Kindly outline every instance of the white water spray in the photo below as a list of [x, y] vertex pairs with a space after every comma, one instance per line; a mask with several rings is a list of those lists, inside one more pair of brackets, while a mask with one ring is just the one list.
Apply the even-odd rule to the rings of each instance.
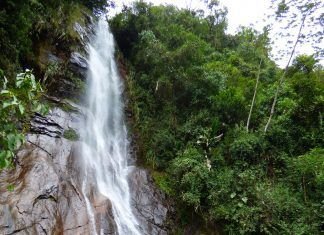
[[89, 70], [88, 75], [89, 87], [87, 99], [88, 103], [86, 114], [86, 120], [83, 127], [80, 127], [85, 131], [81, 134], [83, 142], [82, 151], [85, 168], [83, 183], [88, 185], [87, 189], [83, 186], [83, 193], [86, 197], [88, 210], [89, 220], [93, 225], [93, 230], [95, 230], [95, 220], [92, 206], [90, 204], [90, 186], [111, 201], [114, 218], [120, 235], [139, 235], [139, 225], [131, 209], [129, 188], [127, 179], [129, 170], [127, 163], [128, 153], [128, 145], [126, 128], [123, 117], [123, 104], [121, 99], [122, 91], [122, 85], [114, 58], [114, 40], [105, 18], [101, 17], [95, 30], [95, 34], [89, 45]]

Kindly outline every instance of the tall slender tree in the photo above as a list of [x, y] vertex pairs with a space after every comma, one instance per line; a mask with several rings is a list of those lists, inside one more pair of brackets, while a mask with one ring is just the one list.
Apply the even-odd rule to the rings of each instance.
[[306, 35], [303, 32], [303, 28], [306, 26], [310, 27], [315, 26], [322, 23], [324, 17], [322, 13], [318, 16], [318, 10], [324, 5], [322, 1], [314, 0], [307, 0], [289, 1], [287, 4], [285, 0], [282, 0], [278, 3], [277, 0], [273, 0], [273, 2], [278, 4], [278, 8], [276, 12], [277, 19], [282, 20], [283, 18], [286, 19], [287, 26], [284, 29], [288, 30], [299, 25], [299, 27], [295, 41], [292, 46], [287, 48], [290, 49], [289, 58], [284, 70], [280, 78], [276, 89], [274, 98], [271, 106], [270, 113], [269, 117], [264, 129], [264, 132], [267, 132], [272, 119], [275, 112], [275, 108], [277, 103], [279, 94], [287, 72], [291, 62], [295, 54], [296, 50], [298, 44], [303, 42], [307, 39], [313, 42], [312, 45], [317, 51], [316, 55], [320, 58], [323, 52], [317, 45], [322, 41], [323, 35], [323, 31], [319, 31], [314, 33], [310, 33]]
[[247, 121], [246, 127], [247, 133], [249, 130], [249, 126], [252, 113], [256, 98], [257, 91], [259, 83], [260, 75], [261, 71], [261, 67], [263, 59], [261, 57], [258, 69], [258, 73], [257, 74], [255, 87], [250, 109]]

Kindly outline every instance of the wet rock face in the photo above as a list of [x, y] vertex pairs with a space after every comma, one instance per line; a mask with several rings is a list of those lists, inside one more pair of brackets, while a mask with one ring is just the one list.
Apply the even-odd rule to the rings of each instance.
[[[79, 182], [81, 181], [80, 157], [76, 150], [80, 148], [80, 143], [70, 141], [61, 137], [60, 133], [69, 128], [76, 128], [81, 116], [73, 113], [69, 114], [59, 109], [54, 109], [48, 118], [36, 116], [33, 126], [37, 130], [41, 130], [41, 134], [29, 134], [27, 137], [27, 143], [19, 152], [16, 159], [17, 165], [14, 170], [4, 171], [0, 174], [0, 234], [15, 234], [13, 233], [25, 234], [91, 234], [91, 229], [88, 216], [86, 202], [81, 190]], [[109, 228], [110, 233], [114, 234], [114, 222], [111, 216], [104, 216], [111, 213], [111, 208], [109, 200], [98, 200], [99, 196], [92, 198], [98, 205], [94, 215], [99, 218], [106, 217], [105, 223], [98, 224], [98, 228], [105, 227]], [[9, 184], [13, 187], [12, 191], [8, 190]]]
[[[87, 189], [91, 192], [90, 203], [94, 209], [95, 227], [91, 222], [88, 214], [86, 200], [82, 192], [83, 168], [79, 141], [71, 141], [61, 136], [64, 131], [72, 128], [78, 132], [79, 122], [83, 117], [79, 112], [68, 113], [56, 107], [46, 118], [37, 114], [32, 124], [36, 133], [28, 134], [26, 144], [17, 154], [15, 169], [1, 171], [0, 176], [0, 234], [65, 234], [69, 235], [80, 234], [93, 234], [94, 229], [100, 234], [117, 234], [111, 203], [108, 199], [98, 194], [94, 188]], [[147, 171], [135, 167], [130, 176], [130, 186], [132, 190], [132, 200], [135, 213], [141, 225], [144, 234], [167, 234], [163, 225], [168, 209], [163, 205], [164, 195], [154, 187], [153, 182]]]
[[146, 170], [134, 167], [130, 175], [129, 179], [130, 189], [131, 187], [132, 205], [135, 213], [142, 227], [143, 234], [151, 235], [152, 234], [157, 234], [162, 235], [167, 234], [167, 229], [164, 225], [168, 210], [167, 208], [165, 196], [162, 192], [155, 187], [153, 180], [149, 174]]
[[[58, 233], [71, 234], [86, 234], [89, 232], [87, 211], [85, 201], [76, 184], [74, 179], [70, 173], [77, 170], [73, 164], [74, 150], [80, 144], [77, 142], [72, 142], [63, 138], [59, 137], [59, 133], [66, 128], [77, 125], [78, 120], [78, 116], [74, 114], [68, 114], [59, 109], [54, 109], [48, 119], [43, 118], [38, 128], [42, 130], [42, 134], [29, 134], [27, 137], [27, 143], [19, 152], [16, 159], [17, 165], [15, 169], [1, 172], [0, 177], [0, 234], [54, 234]], [[14, 190], [8, 190], [8, 185], [12, 186]], [[55, 133], [54, 137], [45, 133]]]
[[72, 52], [69, 61], [69, 66], [72, 72], [75, 74], [84, 81], [86, 80], [88, 65], [87, 59], [84, 56], [77, 52]]

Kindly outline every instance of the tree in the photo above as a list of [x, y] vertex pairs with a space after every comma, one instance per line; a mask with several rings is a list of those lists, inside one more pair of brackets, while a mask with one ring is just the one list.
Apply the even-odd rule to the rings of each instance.
[[262, 59], [261, 57], [260, 61], [257, 74], [256, 81], [255, 85], [254, 92], [252, 100], [250, 109], [246, 125], [246, 129], [248, 133], [249, 130], [249, 126], [252, 113], [256, 98], [257, 91], [259, 83], [260, 75], [261, 71]]
[[[269, 44], [269, 40], [268, 36], [269, 30], [267, 27], [265, 27], [262, 34], [258, 35], [252, 30], [243, 28], [242, 32], [239, 33], [239, 37], [245, 39], [245, 40], [240, 42], [239, 48], [242, 47], [248, 48], [248, 50], [253, 52], [246, 53], [246, 49], [242, 55], [244, 57], [253, 57], [248, 59], [251, 61], [259, 59], [259, 63], [256, 76], [256, 81], [254, 89], [253, 97], [251, 102], [250, 109], [246, 125], [246, 129], [248, 133], [249, 127], [252, 114], [254, 106], [256, 101], [256, 97], [258, 89], [262, 65], [265, 61], [263, 61], [267, 58], [269, 50], [270, 50], [268, 46]], [[247, 40], [244, 38], [248, 36], [251, 39], [247, 42], [244, 42]]]
[[103, 11], [105, 11], [109, 8], [113, 8], [115, 5], [114, 1], [112, 0], [80, 0], [82, 3], [90, 9], [97, 13], [99, 13]]
[[208, 12], [205, 18], [208, 24], [209, 30], [208, 38], [214, 46], [218, 49], [220, 49], [224, 38], [225, 38], [225, 30], [227, 26], [227, 20], [226, 16], [228, 11], [226, 7], [220, 7], [219, 1], [217, 0], [204, 0], [204, 1], [207, 6]]
[[[288, 24], [286, 28], [287, 30], [291, 27], [295, 27], [299, 23], [299, 29], [294, 43], [291, 49], [288, 61], [282, 75], [279, 80], [278, 83], [272, 105], [270, 110], [270, 114], [267, 122], [264, 129], [264, 132], [267, 132], [269, 126], [275, 111], [275, 109], [280, 91], [286, 75], [287, 71], [294, 56], [298, 43], [301, 43], [306, 36], [304, 35], [302, 31], [306, 24], [309, 23], [306, 18], [310, 18], [310, 23], [312, 24], [317, 21], [323, 19], [323, 14], [315, 21], [314, 17], [316, 16], [317, 11], [322, 4], [321, 1], [315, 1], [317, 0], [309, 1], [308, 0], [290, 1], [288, 4], [283, 0], [278, 4], [278, 9], [276, 13], [278, 18], [287, 17], [289, 10], [292, 9], [298, 10], [299, 15], [294, 14], [292, 18], [288, 18]], [[318, 32], [307, 36], [311, 38], [316, 41], [321, 41], [322, 39], [323, 32]], [[298, 15], [300, 17], [300, 19], [298, 19]], [[277, 2], [276, 0], [272, 1]]]
[[[318, 211], [321, 202], [319, 197], [309, 197], [315, 192], [312, 185], [308, 185], [320, 171], [312, 174], [310, 166], [305, 173], [305, 183], [307, 190], [307, 204], [304, 200], [302, 182], [294, 177], [303, 161], [296, 167], [289, 171], [293, 159], [323, 145], [321, 111], [323, 106], [320, 77], [323, 73], [322, 69], [313, 63], [312, 58], [297, 58], [286, 74], [287, 80], [283, 85], [276, 109], [276, 116], [267, 134], [263, 134], [264, 119], [268, 117], [269, 96], [273, 95], [276, 87], [273, 82], [282, 71], [269, 57], [270, 46], [267, 31], [260, 33], [250, 28], [245, 28], [236, 35], [226, 35], [216, 18], [210, 10], [210, 17], [170, 6], [148, 6], [138, 10], [136, 5], [112, 19], [113, 31], [121, 48], [128, 48], [124, 58], [133, 74], [125, 79], [131, 98], [140, 148], [138, 157], [147, 163], [154, 174], [163, 175], [163, 183], [158, 179], [157, 184], [176, 200], [175, 209], [180, 227], [177, 233], [192, 222], [201, 221], [205, 224], [220, 224], [224, 233], [243, 234], [319, 234], [320, 217]], [[214, 27], [221, 30], [225, 40], [220, 49], [214, 42]], [[212, 9], [218, 9], [217, 1], [206, 1], [212, 4]], [[184, 215], [191, 215], [191, 218], [184, 219]], [[321, 177], [314, 180], [321, 183]], [[211, 234], [208, 228], [204, 233]], [[254, 130], [247, 133], [246, 129]]]

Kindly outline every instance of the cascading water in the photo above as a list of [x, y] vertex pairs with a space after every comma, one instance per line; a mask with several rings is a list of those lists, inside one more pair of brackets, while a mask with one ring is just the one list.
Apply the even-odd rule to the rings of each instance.
[[111, 201], [114, 220], [117, 226], [118, 234], [122, 235], [141, 234], [138, 223], [131, 209], [129, 188], [127, 179], [130, 168], [127, 164], [128, 150], [127, 132], [123, 117], [123, 105], [121, 97], [122, 93], [122, 85], [114, 58], [114, 40], [105, 18], [101, 17], [95, 29], [95, 35], [88, 46], [89, 52], [89, 58], [88, 62], [89, 66], [88, 77], [89, 85], [87, 98], [88, 106], [86, 109], [86, 120], [83, 127], [82, 139], [82, 153], [84, 161], [83, 194], [85, 195], [90, 221], [93, 226], [93, 233], [96, 233], [94, 211], [90, 202], [91, 194], [91, 190], [94, 190]]

